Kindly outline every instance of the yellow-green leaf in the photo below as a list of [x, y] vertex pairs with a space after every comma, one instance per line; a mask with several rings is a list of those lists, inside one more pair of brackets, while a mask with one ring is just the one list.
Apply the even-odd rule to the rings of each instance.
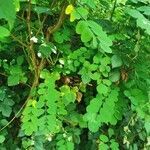
[[65, 11], [65, 14], [69, 15], [70, 14], [73, 12], [74, 8], [75, 7], [71, 4], [69, 5], [68, 5]]

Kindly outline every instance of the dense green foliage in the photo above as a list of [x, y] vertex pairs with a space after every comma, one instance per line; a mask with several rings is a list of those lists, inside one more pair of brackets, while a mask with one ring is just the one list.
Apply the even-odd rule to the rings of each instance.
[[0, 0], [0, 149], [3, 150], [103, 150], [148, 150], [150, 147], [150, 0]]

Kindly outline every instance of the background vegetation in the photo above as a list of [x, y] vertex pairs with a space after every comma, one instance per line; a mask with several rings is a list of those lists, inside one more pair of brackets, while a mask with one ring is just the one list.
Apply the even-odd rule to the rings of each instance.
[[0, 149], [3, 150], [98, 150], [121, 150], [125, 149], [134, 150], [148, 150], [150, 147], [150, 0], [0, 0]]

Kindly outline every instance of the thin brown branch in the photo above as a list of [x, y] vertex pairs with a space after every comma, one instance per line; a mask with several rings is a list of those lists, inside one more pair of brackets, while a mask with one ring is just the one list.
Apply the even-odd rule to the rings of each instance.
[[31, 26], [30, 22], [31, 18], [31, 0], [29, 0], [28, 8], [27, 15], [27, 23], [28, 29], [29, 39], [31, 39]]
[[33, 42], [31, 39], [31, 7], [32, 3], [31, 5], [31, 0], [29, 0], [28, 8], [27, 17], [27, 25], [28, 29], [29, 41], [30, 44], [29, 45], [28, 51], [29, 50], [28, 54], [31, 59], [31, 63], [32, 65], [31, 66], [33, 67], [34, 75], [36, 76], [38, 71], [37, 68], [38, 62], [38, 58], [37, 60], [36, 56], [33, 46], [34, 43]]
[[41, 30], [42, 32], [43, 26], [43, 25], [47, 17], [47, 15], [45, 15], [41, 23], [41, 25], [38, 30], [36, 34], [36, 37], [40, 32]]
[[0, 129], [0, 132], [10, 125], [19, 115], [25, 106], [27, 102], [28, 101], [26, 101], [15, 115], [7, 124]]
[[10, 36], [12, 37], [14, 41], [16, 41], [22, 46], [28, 48], [28, 47], [29, 46], [24, 43], [19, 39], [12, 34]]
[[66, 2], [62, 8], [59, 18], [57, 23], [53, 26], [48, 27], [47, 32], [46, 38], [48, 42], [49, 41], [50, 35], [57, 31], [61, 26], [62, 25], [65, 18], [65, 11], [67, 4]]
[[0, 71], [0, 75], [5, 76], [3, 77], [7, 77], [8, 76], [4, 73], [1, 73]]

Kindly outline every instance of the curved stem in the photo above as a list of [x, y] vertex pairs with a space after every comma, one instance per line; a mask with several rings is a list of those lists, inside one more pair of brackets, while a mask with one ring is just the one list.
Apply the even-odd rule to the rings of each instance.
[[110, 18], [110, 20], [111, 22], [116, 8], [117, 2], [117, 0], [115, 0], [112, 11]]

